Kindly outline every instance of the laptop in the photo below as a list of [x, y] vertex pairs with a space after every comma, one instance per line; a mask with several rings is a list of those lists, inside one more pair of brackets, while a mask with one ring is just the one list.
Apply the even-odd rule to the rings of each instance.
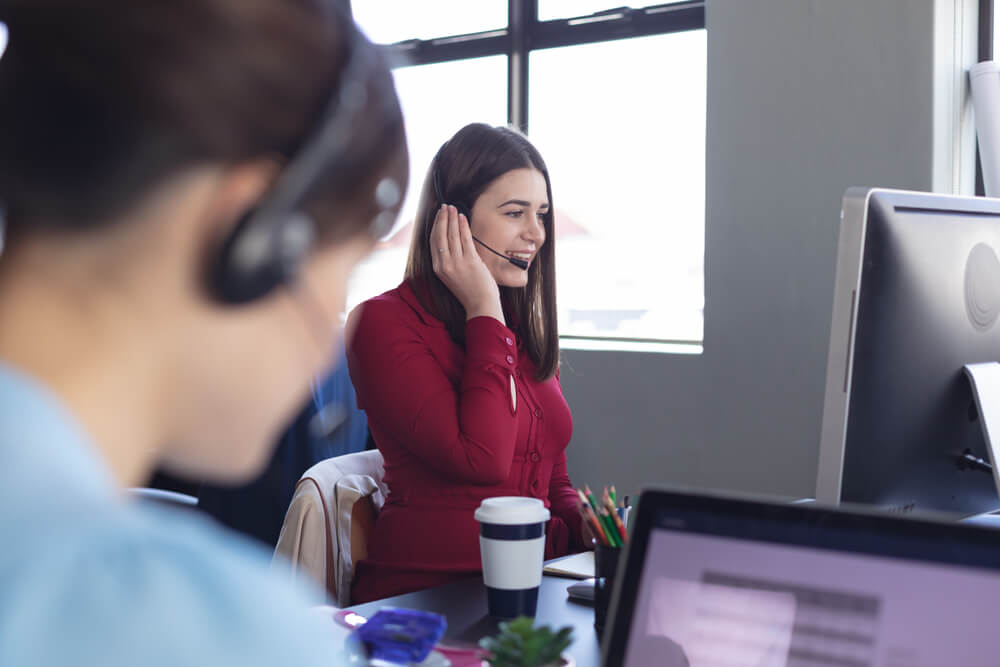
[[934, 520], [896, 517], [843, 506], [835, 509], [814, 504], [783, 504], [759, 499], [664, 490], [646, 490], [641, 495], [631, 541], [620, 564], [602, 647], [602, 665], [609, 667], [741, 667], [921, 667], [942, 665], [995, 666], [1000, 662], [1000, 530]]

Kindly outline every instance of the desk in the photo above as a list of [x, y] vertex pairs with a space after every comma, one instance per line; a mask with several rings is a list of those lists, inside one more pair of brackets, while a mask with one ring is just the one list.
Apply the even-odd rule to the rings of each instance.
[[[366, 617], [370, 617], [381, 607], [401, 607], [435, 612], [446, 616], [448, 625], [445, 637], [454, 640], [476, 643], [483, 637], [497, 633], [499, 622], [486, 615], [487, 598], [481, 575], [467, 580], [354, 606], [348, 608]], [[574, 628], [574, 640], [568, 650], [579, 667], [599, 667], [600, 651], [594, 626], [593, 606], [568, 600], [566, 589], [574, 580], [546, 575], [541, 580], [535, 623], [549, 625], [556, 629], [568, 625]]]

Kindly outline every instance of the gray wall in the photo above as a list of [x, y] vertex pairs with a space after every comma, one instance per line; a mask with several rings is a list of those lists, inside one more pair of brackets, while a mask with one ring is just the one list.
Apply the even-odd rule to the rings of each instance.
[[565, 350], [562, 382], [576, 422], [569, 454], [571, 476], [577, 484], [615, 482], [621, 493], [634, 493], [643, 484], [660, 482], [801, 496], [812, 495], [815, 481], [841, 197], [847, 186], [868, 185], [926, 190], [932, 187], [934, 0], [708, 0], [708, 48], [705, 354], [698, 356]]

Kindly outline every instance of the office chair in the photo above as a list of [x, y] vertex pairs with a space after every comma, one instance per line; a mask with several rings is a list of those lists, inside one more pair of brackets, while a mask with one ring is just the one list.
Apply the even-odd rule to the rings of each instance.
[[367, 544], [377, 516], [389, 492], [383, 481], [384, 461], [378, 449], [342, 455], [319, 462], [304, 473], [298, 483], [284, 521], [273, 558], [289, 561], [294, 571], [306, 574], [326, 589], [331, 599], [340, 607], [349, 606], [355, 564], [367, 556]]

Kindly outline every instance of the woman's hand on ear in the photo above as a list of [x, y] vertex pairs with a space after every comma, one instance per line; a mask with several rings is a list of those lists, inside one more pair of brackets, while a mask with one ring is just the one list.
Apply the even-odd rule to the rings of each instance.
[[476, 250], [468, 221], [454, 206], [444, 205], [438, 211], [430, 235], [432, 266], [435, 273], [465, 308], [467, 320], [479, 316], [490, 316], [505, 324], [497, 283]]

